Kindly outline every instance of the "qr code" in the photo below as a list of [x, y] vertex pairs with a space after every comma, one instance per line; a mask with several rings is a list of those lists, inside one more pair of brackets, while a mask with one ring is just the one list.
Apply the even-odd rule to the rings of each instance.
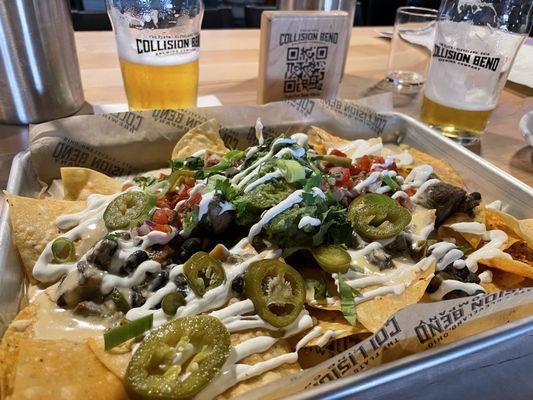
[[303, 94], [303, 95], [316, 93], [322, 90], [327, 62], [328, 50], [328, 46], [313, 46], [309, 47], [288, 47], [286, 57], [286, 69], [284, 79], [284, 93], [289, 94]]

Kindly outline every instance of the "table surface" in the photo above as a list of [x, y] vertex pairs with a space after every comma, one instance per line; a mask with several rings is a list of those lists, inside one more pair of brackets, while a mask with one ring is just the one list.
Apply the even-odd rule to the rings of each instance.
[[[215, 94], [224, 104], [256, 104], [259, 51], [259, 30], [212, 30], [202, 32], [202, 45], [200, 63], [199, 95]], [[487, 133], [482, 137], [481, 144], [472, 150], [533, 187], [533, 148], [527, 146], [519, 131], [518, 122], [524, 113], [533, 109], [533, 89], [508, 82], [488, 126]], [[121, 76], [113, 32], [76, 32], [75, 36], [85, 96], [88, 102], [93, 104], [126, 103]], [[341, 86], [339, 96], [348, 99], [355, 99], [379, 92], [375, 86], [384, 76], [387, 66], [390, 41], [379, 37], [376, 28], [359, 27], [353, 29], [344, 77]], [[0, 134], [0, 155], [19, 151], [27, 142], [22, 138]], [[401, 97], [401, 104], [395, 109], [417, 117], [419, 110], [419, 98], [412, 99]]]

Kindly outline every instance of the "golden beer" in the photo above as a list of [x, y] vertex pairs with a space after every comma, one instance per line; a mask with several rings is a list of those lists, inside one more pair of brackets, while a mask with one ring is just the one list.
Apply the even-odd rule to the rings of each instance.
[[424, 96], [422, 105], [421, 118], [423, 122], [439, 130], [446, 136], [454, 138], [476, 137], [482, 134], [484, 130], [493, 109], [491, 106], [479, 107], [469, 110], [466, 106], [461, 109], [441, 104], [430, 99], [426, 96]]
[[196, 106], [197, 93], [198, 89], [198, 59], [175, 65], [146, 65], [129, 62], [121, 59], [120, 64], [129, 106], [131, 110], [160, 109], [172, 109]]
[[169, 109], [195, 107], [197, 101], [199, 69], [200, 31], [203, 14], [203, 5], [201, 0], [164, 0], [130, 0], [126, 2], [117, 0], [107, 0], [107, 9], [113, 25], [123, 80], [130, 110]]

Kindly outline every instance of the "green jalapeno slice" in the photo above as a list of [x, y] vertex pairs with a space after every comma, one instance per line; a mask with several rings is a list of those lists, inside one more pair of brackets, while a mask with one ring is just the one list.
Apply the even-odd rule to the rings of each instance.
[[400, 205], [393, 199], [388, 196], [381, 194], [370, 193], [361, 196], [351, 203], [348, 210], [348, 215], [356, 232], [365, 239], [370, 240], [377, 240], [389, 238], [396, 235], [410, 223], [411, 219], [411, 215], [409, 211]]
[[133, 225], [140, 221], [143, 217], [147, 216], [149, 209], [149, 200], [147, 195], [140, 191], [130, 191], [120, 195], [111, 201], [104, 212], [103, 217], [106, 227], [110, 230], [124, 229]]
[[230, 349], [230, 334], [224, 325], [215, 317], [207, 315], [180, 318], [156, 328], [145, 337], [129, 362], [125, 377], [125, 387], [128, 394], [132, 399], [152, 400], [189, 399], [196, 395], [218, 374], [229, 355]]
[[349, 268], [351, 261], [351, 256], [342, 246], [334, 245], [326, 245], [311, 249], [315, 259], [321, 267], [321, 268], [330, 273], [345, 273]]
[[298, 316], [304, 305], [306, 290], [305, 282], [299, 273], [292, 267], [278, 260], [267, 259], [252, 263], [248, 268], [244, 275], [245, 291], [248, 298], [252, 300], [257, 314], [263, 319], [275, 327], [283, 327], [288, 325], [294, 321]]
[[186, 302], [184, 297], [181, 293], [173, 292], [165, 295], [161, 303], [161, 307], [164, 313], [171, 316], [175, 315], [179, 307], [185, 305]]
[[220, 261], [217, 259], [204, 252], [197, 252], [184, 264], [183, 271], [192, 290], [198, 297], [202, 297], [208, 291], [221, 285], [226, 279], [224, 270]]

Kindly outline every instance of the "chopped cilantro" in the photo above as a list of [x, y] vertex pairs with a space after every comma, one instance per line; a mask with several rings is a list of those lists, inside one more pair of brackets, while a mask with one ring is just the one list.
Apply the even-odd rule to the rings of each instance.
[[338, 274], [339, 293], [341, 297], [341, 310], [345, 318], [351, 325], [355, 326], [357, 322], [357, 318], [356, 309], [354, 301], [354, 297], [360, 296], [360, 293], [355, 289], [350, 286], [346, 283], [342, 274]]

